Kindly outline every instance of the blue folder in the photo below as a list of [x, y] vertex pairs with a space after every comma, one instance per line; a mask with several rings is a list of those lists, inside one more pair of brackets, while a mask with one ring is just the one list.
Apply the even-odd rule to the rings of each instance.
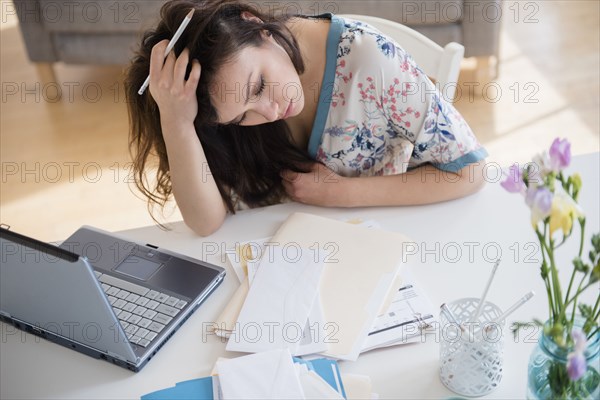
[[163, 400], [167, 399], [171, 400], [213, 400], [212, 377], [204, 377], [206, 378], [195, 379], [177, 383], [175, 387], [168, 388], [156, 391], [145, 395], [141, 397], [141, 400]]
[[[171, 400], [213, 400], [212, 376], [203, 378], [190, 380], [177, 383], [176, 386], [156, 391], [142, 396], [140, 400], [163, 400], [167, 399]], [[298, 358], [293, 358], [295, 363], [305, 364], [309, 370], [316, 372], [321, 377], [335, 390], [346, 399], [346, 395], [337, 362], [336, 361], [323, 358], [308, 361]]]

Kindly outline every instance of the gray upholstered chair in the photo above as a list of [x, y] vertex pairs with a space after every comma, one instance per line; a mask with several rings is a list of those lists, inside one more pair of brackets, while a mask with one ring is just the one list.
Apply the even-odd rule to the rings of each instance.
[[[37, 64], [42, 79], [55, 81], [51, 64], [58, 62], [73, 64], [127, 64], [143, 30], [156, 24], [160, 7], [166, 0], [86, 0], [68, 1], [44, 0], [13, 0], [14, 10], [9, 7], [4, 11], [17, 13], [21, 30], [30, 60]], [[310, 15], [332, 12], [338, 14], [359, 14], [380, 17], [407, 25], [428, 37], [443, 47], [450, 42], [458, 42], [465, 47], [465, 57], [478, 57], [484, 64], [491, 57], [497, 57], [501, 10], [501, 0], [295, 0], [291, 1], [273, 0], [245, 0], [266, 12], [275, 12], [276, 8], [286, 13], [300, 13]]]

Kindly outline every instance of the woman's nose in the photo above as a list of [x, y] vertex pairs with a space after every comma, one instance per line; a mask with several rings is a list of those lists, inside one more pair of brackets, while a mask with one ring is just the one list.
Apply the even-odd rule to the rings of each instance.
[[280, 113], [279, 107], [277, 102], [271, 99], [266, 99], [261, 105], [261, 113], [267, 121], [272, 122], [279, 119]]

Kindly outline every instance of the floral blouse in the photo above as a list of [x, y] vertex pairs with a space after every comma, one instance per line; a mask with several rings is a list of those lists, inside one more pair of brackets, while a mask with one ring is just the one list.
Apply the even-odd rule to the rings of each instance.
[[399, 174], [426, 162], [440, 169], [455, 172], [486, 157], [488, 152], [478, 143], [471, 129], [454, 107], [443, 98], [429, 79], [400, 45], [368, 24], [330, 14], [325, 14], [332, 20], [327, 42], [326, 65], [317, 112], [308, 147], [309, 154], [339, 174], [345, 176], [371, 176]]

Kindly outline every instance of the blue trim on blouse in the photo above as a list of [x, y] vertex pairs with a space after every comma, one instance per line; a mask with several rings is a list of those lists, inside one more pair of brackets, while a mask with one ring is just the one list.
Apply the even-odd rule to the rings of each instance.
[[311, 157], [316, 158], [318, 148], [320, 144], [329, 112], [333, 89], [337, 64], [337, 51], [341, 35], [344, 27], [344, 23], [343, 19], [330, 13], [323, 15], [331, 17], [331, 24], [326, 43], [326, 64], [321, 87], [316, 115], [308, 145], [308, 151]]
[[489, 153], [483, 147], [472, 151], [462, 156], [455, 160], [448, 163], [431, 163], [431, 165], [441, 170], [456, 173], [467, 165], [475, 163], [487, 157]]

